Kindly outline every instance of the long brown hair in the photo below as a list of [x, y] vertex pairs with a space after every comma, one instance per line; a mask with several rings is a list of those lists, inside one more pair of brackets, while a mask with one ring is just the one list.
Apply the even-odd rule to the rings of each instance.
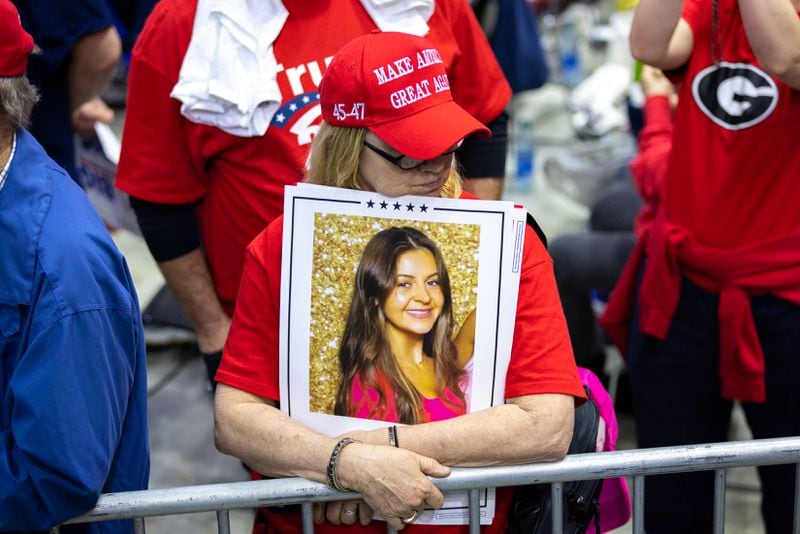
[[466, 405], [459, 383], [464, 373], [458, 364], [458, 354], [452, 338], [454, 325], [450, 281], [446, 266], [437, 245], [423, 233], [411, 227], [391, 227], [375, 234], [366, 246], [358, 267], [348, 315], [339, 352], [340, 379], [334, 411], [336, 415], [355, 415], [351, 400], [352, 385], [357, 376], [363, 385], [377, 391], [379, 396], [378, 405], [371, 416], [379, 418], [386, 412], [388, 396], [393, 395], [399, 422], [412, 425], [423, 421], [421, 394], [401, 370], [392, 351], [386, 334], [383, 304], [396, 283], [396, 260], [405, 252], [420, 249], [426, 249], [433, 255], [444, 300], [441, 312], [430, 332], [423, 336], [423, 352], [433, 358], [436, 377], [437, 396], [448, 402], [443, 394], [446, 389], [454, 394], [462, 407]]

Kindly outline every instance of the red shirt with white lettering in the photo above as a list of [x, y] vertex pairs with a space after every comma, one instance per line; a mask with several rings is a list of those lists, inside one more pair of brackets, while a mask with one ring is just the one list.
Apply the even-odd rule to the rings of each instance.
[[[282, 95], [283, 103], [264, 137], [238, 138], [213, 127], [191, 123], [180, 115], [180, 102], [169, 97], [191, 37], [196, 0], [161, 0], [156, 6], [133, 50], [122, 152], [117, 177], [117, 186], [131, 195], [152, 202], [177, 204], [203, 200], [199, 212], [203, 240], [218, 295], [230, 313], [237, 293], [246, 245], [283, 210], [283, 186], [298, 182], [304, 174], [309, 144], [321, 121], [317, 87], [330, 58], [342, 45], [376, 27], [358, 0], [330, 2], [309, 2], [305, 0], [283, 0], [290, 15], [273, 47], [277, 62], [282, 66], [277, 79]], [[466, 0], [439, 0], [430, 21], [428, 38], [436, 45], [445, 63], [455, 100], [484, 124], [494, 120], [504, 109], [510, 97], [510, 89]]]

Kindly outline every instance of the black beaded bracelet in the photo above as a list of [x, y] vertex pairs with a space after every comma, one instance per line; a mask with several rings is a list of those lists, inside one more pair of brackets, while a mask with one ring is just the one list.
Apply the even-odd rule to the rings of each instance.
[[331, 454], [327, 468], [327, 482], [330, 487], [339, 491], [348, 491], [348, 489], [343, 487], [339, 482], [337, 476], [337, 470], [338, 460], [342, 451], [346, 446], [360, 441], [347, 437], [345, 437], [338, 441], [334, 447]]

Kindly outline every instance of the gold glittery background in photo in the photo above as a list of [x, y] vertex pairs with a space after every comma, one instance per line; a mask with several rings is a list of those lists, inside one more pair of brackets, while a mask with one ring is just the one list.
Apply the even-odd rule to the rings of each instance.
[[468, 313], [477, 306], [479, 225], [396, 220], [371, 217], [319, 213], [315, 215], [311, 296], [309, 412], [333, 414], [335, 396], [338, 386], [338, 366], [337, 355], [351, 296], [356, 270], [365, 246], [373, 235], [387, 227], [408, 226], [419, 229], [432, 239], [441, 250], [450, 276], [455, 325], [460, 325]]

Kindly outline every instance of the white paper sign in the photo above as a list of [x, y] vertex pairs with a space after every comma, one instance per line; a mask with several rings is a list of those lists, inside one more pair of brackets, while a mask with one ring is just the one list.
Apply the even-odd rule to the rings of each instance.
[[[385, 420], [336, 414], [336, 397], [344, 387], [339, 362], [339, 349], [354, 290], [355, 274], [368, 241], [384, 229], [410, 227], [421, 232], [437, 245], [449, 276], [450, 294], [444, 296], [452, 302], [454, 333], [466, 329], [467, 317], [474, 313], [475, 327], [469, 362], [462, 367], [466, 374], [459, 385], [464, 400], [461, 408], [470, 413], [504, 403], [505, 376], [511, 352], [525, 227], [525, 211], [509, 202], [407, 196], [391, 198], [376, 193], [304, 184], [286, 188], [284, 218], [281, 301], [280, 352], [281, 410], [308, 427], [332, 435], [339, 435], [352, 430], [369, 430], [394, 424]], [[468, 524], [468, 500], [465, 492], [448, 496], [441, 510], [424, 512], [416, 523]], [[481, 492], [481, 523], [489, 524], [494, 516], [494, 489]]]

